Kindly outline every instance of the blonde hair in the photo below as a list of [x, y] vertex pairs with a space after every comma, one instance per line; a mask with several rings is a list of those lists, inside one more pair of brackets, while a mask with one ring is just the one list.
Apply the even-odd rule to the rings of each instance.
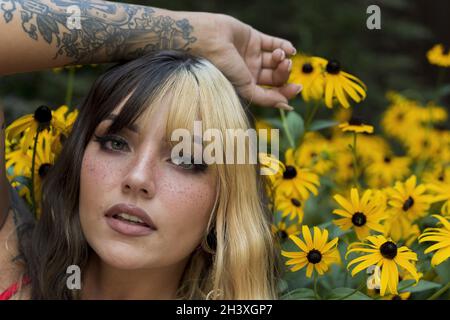
[[[258, 164], [212, 164], [216, 171], [218, 178], [217, 198], [202, 243], [203, 251], [196, 250], [192, 255], [184, 272], [177, 294], [178, 299], [276, 299], [279, 261], [270, 227], [271, 215], [264, 201], [264, 187], [258, 173]], [[202, 130], [213, 128], [219, 129], [224, 135], [227, 129], [247, 129], [252, 127], [245, 111], [232, 85], [216, 67], [205, 59], [198, 59], [198, 63], [186, 68], [179, 68], [162, 84], [157, 96], [152, 98], [152, 102], [157, 102], [167, 95], [172, 98], [169, 104], [168, 118], [165, 135], [169, 139], [173, 130], [180, 128], [192, 129], [195, 120], [202, 120]], [[212, 233], [216, 240], [215, 252], [208, 248], [207, 237]], [[171, 146], [175, 143], [167, 141]]]

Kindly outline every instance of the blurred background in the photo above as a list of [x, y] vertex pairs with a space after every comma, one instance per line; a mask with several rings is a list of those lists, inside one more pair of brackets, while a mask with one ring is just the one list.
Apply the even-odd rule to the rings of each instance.
[[[391, 0], [377, 1], [355, 0], [338, 1], [326, 0], [231, 0], [224, 1], [213, 0], [135, 0], [126, 2], [182, 11], [205, 11], [229, 14], [266, 33], [291, 40], [300, 51], [329, 59], [334, 58], [341, 62], [344, 70], [357, 76], [368, 85], [368, 98], [356, 107], [355, 111], [375, 123], [386, 105], [385, 94], [387, 90], [397, 90], [410, 97], [426, 102], [433, 94], [437, 80], [438, 68], [429, 64], [426, 58], [426, 52], [436, 43], [450, 44], [450, 30], [448, 22], [448, 12], [450, 12], [450, 1], [442, 0], [431, 1], [421, 0]], [[73, 79], [73, 92], [66, 92], [70, 81], [69, 71], [65, 69], [58, 72], [51, 70], [0, 77], [0, 102], [4, 107], [8, 124], [23, 114], [30, 113], [39, 105], [46, 104], [54, 108], [71, 101], [72, 106], [79, 104], [88, 91], [95, 78], [105, 70], [108, 65], [100, 65], [96, 67], [86, 66], [76, 70]], [[373, 3], [381, 7], [381, 30], [370, 30], [366, 29], [367, 7]], [[269, 115], [275, 110], [264, 110], [254, 107], [255, 113]], [[448, 99], [449, 87], [441, 92], [442, 99]], [[325, 113], [329, 111], [322, 108], [321, 112]]]

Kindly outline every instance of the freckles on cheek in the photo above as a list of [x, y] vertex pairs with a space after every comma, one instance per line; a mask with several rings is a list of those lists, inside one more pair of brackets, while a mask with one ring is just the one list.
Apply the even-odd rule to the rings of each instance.
[[[82, 169], [83, 173], [82, 175], [85, 180], [91, 182], [96, 188], [102, 186], [100, 185], [106, 186], [114, 182], [115, 177], [119, 177], [123, 175], [124, 168], [119, 165], [119, 161], [111, 158], [103, 156], [97, 152], [94, 152], [87, 149], [85, 155], [83, 159]], [[98, 183], [101, 182], [101, 185]]]

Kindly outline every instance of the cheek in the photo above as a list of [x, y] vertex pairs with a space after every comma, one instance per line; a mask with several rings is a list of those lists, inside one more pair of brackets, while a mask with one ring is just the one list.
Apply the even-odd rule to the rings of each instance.
[[173, 231], [173, 235], [180, 239], [186, 240], [189, 245], [195, 247], [201, 238], [209, 220], [214, 204], [216, 194], [215, 189], [215, 179], [211, 178], [204, 179], [187, 174], [171, 172], [162, 176], [159, 185], [159, 196], [162, 203], [164, 203], [167, 220], [165, 225]]

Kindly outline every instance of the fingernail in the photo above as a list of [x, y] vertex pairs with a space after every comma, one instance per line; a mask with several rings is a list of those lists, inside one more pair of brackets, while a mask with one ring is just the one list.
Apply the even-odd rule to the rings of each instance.
[[302, 91], [303, 87], [301, 84], [299, 84], [297, 85], [298, 89], [296, 91], [296, 95], [300, 93]]
[[292, 69], [292, 61], [290, 58], [288, 61], [289, 65], [288, 66], [288, 68], [289, 73]]
[[293, 54], [291, 55], [296, 55], [297, 53], [297, 52], [296, 48], [293, 48]]
[[293, 107], [288, 105], [289, 104], [283, 103], [277, 103], [275, 107], [285, 110], [289, 111], [293, 111], [294, 109]]
[[284, 50], [280, 51], [282, 52], [281, 56], [281, 60], [284, 60], [286, 56], [285, 51]]

